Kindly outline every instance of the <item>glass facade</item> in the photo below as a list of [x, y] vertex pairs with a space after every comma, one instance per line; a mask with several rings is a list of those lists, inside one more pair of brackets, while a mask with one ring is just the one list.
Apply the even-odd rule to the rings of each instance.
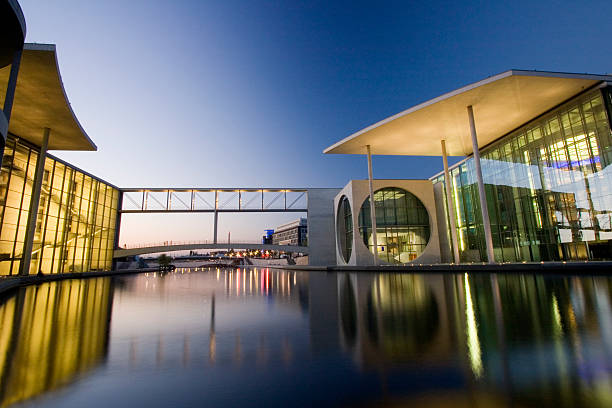
[[[496, 262], [612, 259], [612, 230], [611, 226], [612, 206], [612, 142], [609, 118], [612, 101], [610, 92], [606, 88], [588, 91], [546, 114], [536, 119], [481, 150], [481, 162], [492, 232]], [[473, 159], [469, 158], [451, 170], [452, 207], [456, 213], [458, 244], [462, 261], [476, 261], [487, 260]], [[432, 180], [444, 187], [444, 175]]]
[[[111, 269], [113, 252], [119, 191], [111, 186], [84, 173], [52, 157], [46, 156], [33, 245], [30, 274], [41, 272], [46, 274]], [[0, 275], [17, 275], [21, 268], [35, 169], [39, 154], [36, 148], [10, 135], [4, 153], [0, 175]]]
[[337, 218], [337, 229], [336, 227], [339, 250], [343, 258], [344, 262], [348, 262], [350, 259], [352, 251], [353, 231], [353, 224], [352, 213], [349, 201], [346, 196], [342, 196], [339, 203]]
[[[429, 240], [430, 234], [429, 217], [426, 209], [419, 199], [409, 192], [400, 188], [384, 188], [374, 192], [375, 211], [377, 230], [378, 255], [384, 262], [399, 264], [415, 260], [424, 250]], [[362, 205], [359, 215], [359, 231], [364, 243], [370, 251], [374, 253], [370, 212], [370, 201], [368, 197]]]

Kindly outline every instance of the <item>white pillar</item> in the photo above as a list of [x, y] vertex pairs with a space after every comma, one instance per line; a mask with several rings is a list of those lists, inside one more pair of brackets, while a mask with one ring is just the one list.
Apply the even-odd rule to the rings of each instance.
[[474, 160], [475, 168], [477, 179], [481, 211], [485, 236], [488, 263], [495, 263], [492, 236], [484, 185], [480, 161], [478, 146], [477, 136], [472, 105], [467, 107], [470, 126], [471, 136], [473, 148]]
[[42, 182], [43, 177], [50, 130], [49, 128], [44, 128], [43, 137], [40, 152], [35, 169], [35, 172], [32, 189], [32, 194], [30, 203], [29, 212], [24, 245], [20, 275], [28, 275], [32, 258], [33, 244], [38, 216], [38, 211]]
[[373, 190], [373, 176], [370, 144], [365, 147], [367, 151], [368, 171], [369, 188], [370, 208], [371, 223], [372, 233], [372, 241], [374, 249], [374, 266], [379, 264], [378, 250], [377, 243], [377, 229], [375, 209], [374, 195]]
[[450, 233], [453, 251], [454, 259], [454, 263], [459, 264], [460, 263], [459, 248], [458, 249], [455, 209], [453, 203], [451, 189], [450, 176], [447, 157], [447, 153], [446, 149], [445, 140], [443, 139], [441, 143], [444, 171], [445, 184], [447, 208], [447, 211], [449, 215], [450, 223]]
[[215, 190], [215, 201], [214, 222], [214, 226], [213, 243], [215, 244], [219, 243], [217, 241], [218, 221], [218, 192], [219, 191]]

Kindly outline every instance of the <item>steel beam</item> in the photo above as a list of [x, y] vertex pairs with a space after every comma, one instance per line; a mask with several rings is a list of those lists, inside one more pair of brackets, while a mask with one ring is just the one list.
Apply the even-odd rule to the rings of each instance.
[[[273, 188], [170, 188], [123, 188], [119, 190], [123, 193], [127, 193], [127, 200], [123, 203], [130, 202], [141, 210], [131, 209], [120, 209], [124, 212], [158, 212], [160, 208], [150, 209], [148, 205], [150, 198], [165, 211], [171, 212], [187, 210], [197, 212], [207, 212], [204, 210], [197, 209], [197, 198], [200, 197], [204, 202], [212, 207], [199, 193], [214, 193], [216, 198], [220, 197], [219, 193], [233, 193], [223, 203], [215, 205], [218, 211], [226, 211], [226, 206], [230, 205], [233, 211], [239, 212], [247, 210], [251, 211], [254, 208], [247, 208], [257, 199], [255, 195], [247, 203], [243, 202], [244, 193], [252, 193], [261, 194], [261, 204], [260, 211], [271, 211], [286, 210], [288, 211], [307, 193], [308, 189], [302, 188], [295, 189]], [[174, 193], [189, 193], [192, 201], [188, 204], [182, 200]], [[173, 198], [175, 198], [185, 205], [185, 209], [176, 210], [172, 204]], [[141, 202], [139, 203], [130, 196], [129, 193], [137, 193], [142, 194]], [[161, 200], [157, 199], [154, 193], [166, 193], [166, 203]], [[265, 196], [266, 193], [276, 193], [266, 205]], [[301, 193], [289, 204], [289, 193]], [[281, 208], [271, 208], [279, 199], [283, 200]], [[232, 205], [234, 198], [238, 200], [236, 205]], [[298, 210], [306, 212], [306, 207]]]
[[223, 213], [274, 213], [285, 212], [290, 213], [303, 212], [307, 212], [307, 208], [270, 208], [262, 210], [260, 209], [220, 209], [217, 210], [213, 209], [195, 209], [193, 210], [185, 208], [186, 209], [175, 209], [169, 210], [161, 209], [139, 210], [128, 209], [119, 211], [120, 213], [129, 214], [158, 213], [216, 213], [214, 212]]

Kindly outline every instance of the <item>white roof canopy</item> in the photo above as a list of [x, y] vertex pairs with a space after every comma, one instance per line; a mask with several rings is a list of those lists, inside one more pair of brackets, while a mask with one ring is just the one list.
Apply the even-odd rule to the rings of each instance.
[[[13, 109], [10, 121], [9, 132], [38, 146], [42, 143], [44, 128], [51, 128], [48, 150], [96, 150], [96, 146], [82, 128], [71, 107], [64, 89], [59, 70], [55, 45], [49, 44], [25, 44], [18, 76]], [[0, 99], [3, 103], [10, 69], [6, 67], [0, 71]]]
[[325, 154], [366, 154], [365, 146], [370, 145], [372, 154], [389, 155], [441, 156], [440, 141], [445, 138], [448, 156], [464, 156], [472, 153], [472, 148], [467, 106], [473, 106], [479, 148], [484, 146], [558, 105], [582, 91], [603, 81], [612, 81], [612, 76], [606, 75], [574, 74], [533, 71], [510, 70], [440, 96], [411, 108], [368, 127], [340, 141], [324, 150]]

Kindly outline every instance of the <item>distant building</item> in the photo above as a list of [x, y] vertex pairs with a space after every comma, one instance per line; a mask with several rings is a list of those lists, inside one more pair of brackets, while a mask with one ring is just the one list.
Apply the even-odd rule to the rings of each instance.
[[267, 229], [265, 230], [266, 236], [265, 234], [262, 238], [262, 244], [272, 244], [273, 240], [272, 238], [274, 233], [274, 230], [272, 229]]
[[272, 235], [272, 243], [275, 245], [284, 245], [307, 246], [307, 218], [301, 218], [295, 221], [279, 226]]

